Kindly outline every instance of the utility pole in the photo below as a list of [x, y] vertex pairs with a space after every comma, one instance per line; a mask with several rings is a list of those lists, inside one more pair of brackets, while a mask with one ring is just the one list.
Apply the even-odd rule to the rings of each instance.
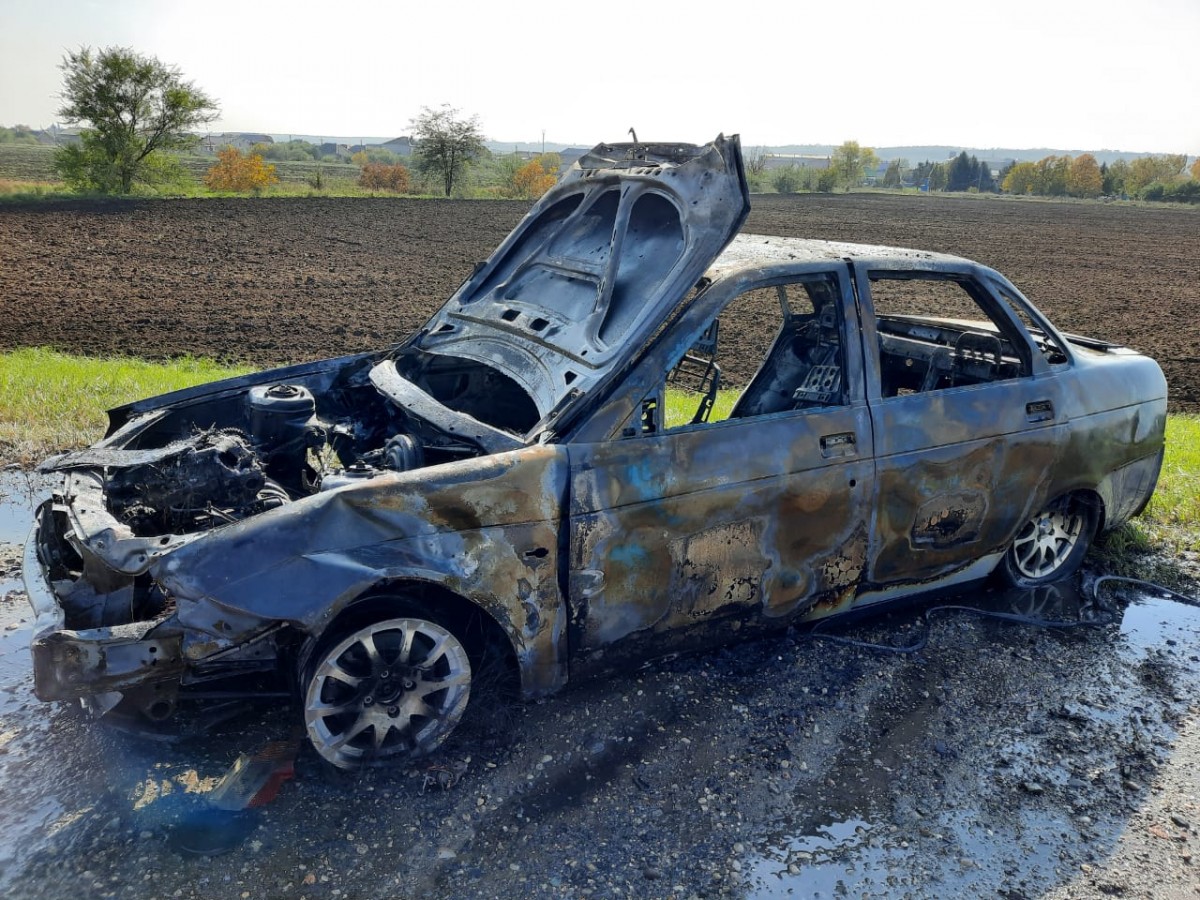
[[542, 129], [542, 152], [543, 157], [545, 154], [545, 129]]

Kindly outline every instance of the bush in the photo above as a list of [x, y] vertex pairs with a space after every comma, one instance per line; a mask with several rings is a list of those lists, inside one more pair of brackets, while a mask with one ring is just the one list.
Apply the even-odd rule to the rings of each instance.
[[1156, 181], [1146, 186], [1139, 195], [1142, 200], [1190, 203], [1195, 204], [1200, 202], [1200, 182], [1193, 180], [1187, 180], [1174, 183], [1164, 183], [1160, 181]]
[[410, 178], [408, 169], [400, 164], [368, 163], [361, 167], [358, 184], [364, 188], [391, 191], [397, 193], [408, 193], [410, 189]]
[[511, 187], [511, 194], [514, 198], [535, 200], [539, 198], [549, 190], [556, 182], [556, 175], [546, 171], [542, 163], [538, 160], [531, 160], [513, 173]]
[[778, 193], [795, 193], [803, 187], [803, 178], [799, 167], [790, 165], [776, 170], [772, 177], [772, 184]]
[[211, 167], [205, 177], [205, 184], [212, 190], [238, 192], [258, 192], [270, 185], [279, 183], [275, 165], [264, 163], [262, 156], [255, 153], [245, 154], [233, 147], [228, 147], [218, 152], [218, 162]]

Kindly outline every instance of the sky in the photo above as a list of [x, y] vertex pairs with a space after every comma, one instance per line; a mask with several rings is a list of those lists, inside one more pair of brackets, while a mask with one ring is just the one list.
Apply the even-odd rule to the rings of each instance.
[[837, 144], [850, 139], [871, 147], [917, 145], [1200, 153], [1200, 0], [1006, 0], [1002, 3], [941, 0], [836, 3], [762, 0], [744, 7], [726, 3], [614, 3], [408, 2], [362, 3], [188, 0], [0, 0], [0, 124], [44, 127], [57, 120], [63, 54], [79, 47], [125, 46], [173, 65], [218, 102], [222, 114], [211, 130], [354, 137], [403, 135], [421, 107], [447, 104], [478, 116], [485, 135], [495, 141], [583, 145], [624, 140], [632, 126], [641, 140], [704, 142], [719, 133], [741, 133], [743, 145]]

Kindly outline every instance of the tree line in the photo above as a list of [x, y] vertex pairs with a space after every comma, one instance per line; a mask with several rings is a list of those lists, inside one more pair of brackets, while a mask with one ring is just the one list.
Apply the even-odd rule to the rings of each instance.
[[[194, 149], [198, 141], [190, 130], [215, 120], [220, 113], [216, 101], [173, 67], [121, 46], [94, 51], [86, 47], [66, 54], [60, 66], [65, 78], [59, 115], [68, 124], [83, 125], [79, 142], [56, 149], [52, 166], [71, 190], [128, 195], [135, 190], [168, 190], [182, 187], [188, 179], [178, 154]], [[484, 170], [486, 186], [499, 196], [527, 199], [538, 197], [555, 182], [561, 162], [556, 154], [494, 159], [486, 147], [478, 118], [446, 105], [423, 108], [410, 123], [414, 152], [408, 159], [382, 148], [362, 148], [350, 158], [359, 168], [358, 184], [368, 190], [438, 192], [448, 197], [460, 190], [472, 169]], [[279, 182], [275, 162], [309, 161], [318, 165], [309, 183], [322, 188], [322, 162], [331, 161], [321, 146], [300, 139], [277, 144], [257, 143], [246, 151], [224, 146], [205, 176], [205, 185], [214, 191], [259, 192]], [[33, 137], [29, 129], [21, 126], [0, 131], [0, 143], [26, 143]]]
[[[181, 185], [187, 177], [177, 157], [198, 143], [191, 130], [218, 118], [218, 103], [171, 66], [121, 46], [94, 51], [86, 47], [65, 56], [60, 67], [64, 74], [63, 104], [58, 113], [66, 123], [84, 125], [79, 142], [56, 150], [53, 167], [71, 189], [119, 194]], [[1038, 162], [1011, 163], [996, 178], [987, 163], [965, 153], [943, 162], [925, 161], [911, 168], [905, 160], [891, 160], [882, 172], [876, 151], [851, 140], [835, 148], [824, 165], [779, 164], [761, 148], [745, 153], [746, 173], [752, 189], [784, 192], [848, 190], [866, 185], [890, 188], [918, 187], [927, 191], [962, 191], [1082, 197], [1133, 196], [1143, 199], [1200, 202], [1200, 160], [1186, 170], [1186, 155], [1149, 156], [1100, 166], [1092, 155], [1046, 157]], [[527, 159], [516, 154], [495, 156], [488, 151], [478, 117], [446, 105], [423, 108], [410, 122], [413, 156], [404, 158], [383, 148], [362, 148], [350, 158], [359, 168], [358, 184], [363, 188], [401, 193], [462, 193], [466, 184], [481, 194], [526, 199], [538, 198], [554, 183], [562, 161], [553, 153]], [[330, 159], [321, 145], [295, 140], [254, 145], [247, 151], [224, 147], [204, 179], [210, 190], [258, 192], [279, 181], [274, 162], [310, 161], [318, 165], [310, 183], [323, 188], [321, 163]], [[37, 142], [30, 128], [0, 128], [0, 144]]]
[[1082, 198], [1111, 197], [1135, 197], [1140, 199], [1200, 203], [1200, 159], [1195, 160], [1188, 170], [1186, 155], [1151, 155], [1128, 161], [1119, 159], [1110, 164], [1099, 164], [1091, 154], [1085, 153], [1077, 157], [1050, 155], [1036, 162], [1011, 163], [1003, 173], [1002, 189], [1011, 194], [1059, 197], [1066, 196]]

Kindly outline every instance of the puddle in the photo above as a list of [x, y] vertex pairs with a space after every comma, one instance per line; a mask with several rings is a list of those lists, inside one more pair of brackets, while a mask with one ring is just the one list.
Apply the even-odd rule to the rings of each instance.
[[1128, 653], [1140, 655], [1161, 653], [1165, 649], [1187, 646], [1194, 648], [1200, 641], [1200, 608], [1190, 607], [1177, 601], [1147, 594], [1141, 594], [1126, 607], [1121, 622], [1120, 633], [1124, 647]]
[[[938, 654], [957, 642], [953, 632], [976, 625], [989, 652], [1008, 652], [1022, 660], [1046, 629], [946, 610], [930, 616], [934, 623], [928, 647], [911, 658], [904, 684], [891, 685], [895, 708], [873, 718], [866, 729], [870, 747], [842, 747], [839, 760], [826, 771], [826, 786], [837, 785], [832, 806], [819, 784], [796, 788], [789, 812], [748, 848], [744, 861], [747, 896], [755, 898], [1031, 895], [1068, 879], [1082, 862], [1101, 858], [1126, 826], [1125, 819], [1072, 797], [1123, 780], [1120, 765], [1101, 761], [1081, 780], [1079, 769], [1046, 749], [1064, 744], [1044, 741], [1046, 725], [1031, 715], [1031, 728], [1017, 722], [1006, 737], [995, 733], [992, 779], [1005, 784], [994, 798], [973, 797], [967, 809], [945, 808], [938, 773], [930, 781], [938, 789], [925, 794], [890, 780], [895, 762], [927, 757], [935, 774], [958, 756], [931, 694]], [[1105, 585], [1097, 600], [1090, 580], [1026, 591], [987, 591], [941, 599], [856, 625], [842, 633], [857, 640], [880, 640], [890, 645], [912, 644], [920, 630], [919, 617], [934, 608], [958, 605], [1065, 626], [1100, 626], [1099, 654], [1126, 677], [1102, 681], [1104, 692], [1031, 697], [1029, 704], [1065, 730], [1067, 745], [1086, 745], [1092, 734], [1121, 734], [1126, 746], [1170, 745], [1173, 717], [1145, 720], [1147, 669], [1169, 672], [1170, 684], [1159, 696], [1180, 709], [1200, 686], [1200, 609], [1129, 584]], [[1070, 802], [1041, 802], [1054, 794]]]
[[24, 544], [32, 524], [33, 511], [45, 492], [41, 486], [44, 477], [18, 470], [2, 470], [0, 474], [0, 544]]

